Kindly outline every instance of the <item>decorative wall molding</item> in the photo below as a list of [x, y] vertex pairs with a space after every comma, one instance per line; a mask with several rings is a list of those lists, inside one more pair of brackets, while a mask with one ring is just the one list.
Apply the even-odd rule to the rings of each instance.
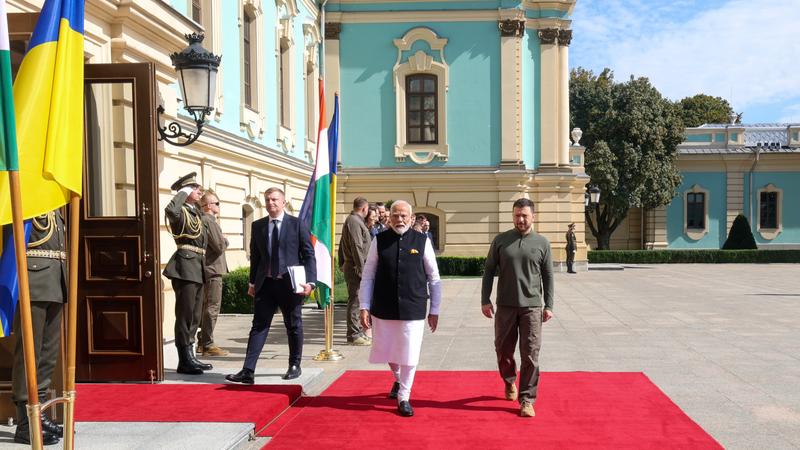
[[547, 28], [539, 30], [538, 34], [539, 38], [541, 44], [547, 45], [551, 45], [556, 44], [557, 38], [558, 40], [559, 30], [554, 28]]
[[558, 41], [559, 45], [564, 46], [569, 46], [571, 42], [572, 36], [573, 31], [570, 29], [563, 29], [558, 31]]
[[501, 37], [523, 37], [525, 30], [525, 20], [519, 19], [506, 19], [498, 21], [498, 25]]

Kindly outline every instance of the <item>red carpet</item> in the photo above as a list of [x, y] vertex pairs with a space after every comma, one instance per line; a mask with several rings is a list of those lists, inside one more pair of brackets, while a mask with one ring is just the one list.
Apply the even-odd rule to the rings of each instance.
[[417, 372], [411, 402], [416, 414], [410, 419], [396, 415], [396, 402], [385, 397], [393, 379], [388, 371], [348, 371], [328, 388], [321, 396], [303, 399], [259, 435], [274, 436], [265, 449], [373, 449], [378, 448], [481, 449], [542, 448], [642, 449], [651, 448], [720, 449], [720, 445], [687, 416], [642, 373], [544, 373], [540, 381], [540, 395], [535, 406], [537, 416], [531, 419], [518, 417], [518, 403], [502, 400], [503, 384], [496, 372]]
[[258, 385], [250, 386], [203, 384], [77, 384], [75, 421], [130, 422], [253, 422], [256, 430], [261, 429], [289, 407], [302, 393], [300, 385]]

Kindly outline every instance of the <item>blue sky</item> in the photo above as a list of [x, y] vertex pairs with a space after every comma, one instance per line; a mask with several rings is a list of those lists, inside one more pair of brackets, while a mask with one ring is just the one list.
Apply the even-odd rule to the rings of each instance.
[[647, 77], [665, 97], [675, 100], [700, 93], [726, 98], [737, 112], [743, 112], [743, 123], [800, 123], [800, 13], [800, 0], [578, 0], [572, 16], [573, 39], [570, 48], [570, 65], [593, 70], [597, 74], [606, 67], [613, 69], [616, 81], [624, 81], [632, 75]]

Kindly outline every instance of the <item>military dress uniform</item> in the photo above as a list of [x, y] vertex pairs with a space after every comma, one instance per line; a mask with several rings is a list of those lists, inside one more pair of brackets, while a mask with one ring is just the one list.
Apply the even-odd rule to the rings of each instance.
[[175, 339], [179, 360], [177, 372], [188, 374], [202, 374], [204, 370], [210, 370], [213, 366], [201, 362], [196, 359], [193, 347], [195, 336], [201, 320], [203, 303], [204, 265], [207, 231], [203, 225], [199, 205], [186, 203], [189, 194], [180, 190], [185, 187], [198, 186], [194, 172], [180, 178], [170, 188], [178, 192], [165, 209], [165, 213], [169, 229], [177, 245], [177, 249], [168, 262], [162, 274], [170, 279], [175, 293]]
[[[64, 220], [59, 209], [31, 219], [31, 232], [26, 251], [28, 271], [32, 326], [39, 402], [44, 402], [59, 356], [61, 340], [61, 326], [63, 307], [67, 297], [67, 276]], [[14, 319], [14, 332], [17, 336], [12, 373], [12, 396], [17, 408], [18, 426], [15, 435], [16, 442], [29, 444], [29, 427], [26, 409], [28, 398], [20, 314], [18, 307]], [[58, 442], [58, 438], [63, 436], [63, 428], [56, 424], [43, 411], [42, 418], [43, 442], [47, 445]]]

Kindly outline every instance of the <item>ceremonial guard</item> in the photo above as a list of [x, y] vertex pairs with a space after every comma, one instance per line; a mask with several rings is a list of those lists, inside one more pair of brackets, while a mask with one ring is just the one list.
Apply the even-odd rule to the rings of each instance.
[[171, 280], [175, 296], [175, 339], [179, 360], [177, 372], [184, 374], [202, 374], [204, 370], [212, 370], [212, 365], [198, 361], [193, 348], [196, 334], [201, 320], [203, 303], [204, 271], [204, 263], [207, 232], [201, 220], [202, 212], [199, 208], [199, 201], [203, 193], [202, 189], [195, 179], [196, 171], [179, 178], [170, 188], [177, 193], [165, 209], [168, 229], [175, 240], [177, 248], [164, 269], [163, 275]]
[[[67, 277], [64, 221], [59, 209], [31, 219], [32, 228], [26, 251], [28, 270], [31, 314], [39, 403], [47, 401], [46, 395], [59, 357], [61, 339], [61, 326], [63, 307], [67, 297], [66, 281]], [[17, 337], [12, 376], [12, 388], [13, 400], [17, 408], [18, 425], [13, 439], [16, 443], [30, 444], [30, 431], [26, 407], [28, 396], [20, 318], [20, 309], [17, 308], [14, 320], [14, 332]], [[41, 415], [43, 445], [56, 444], [63, 435], [63, 428], [50, 419], [44, 410]]]

